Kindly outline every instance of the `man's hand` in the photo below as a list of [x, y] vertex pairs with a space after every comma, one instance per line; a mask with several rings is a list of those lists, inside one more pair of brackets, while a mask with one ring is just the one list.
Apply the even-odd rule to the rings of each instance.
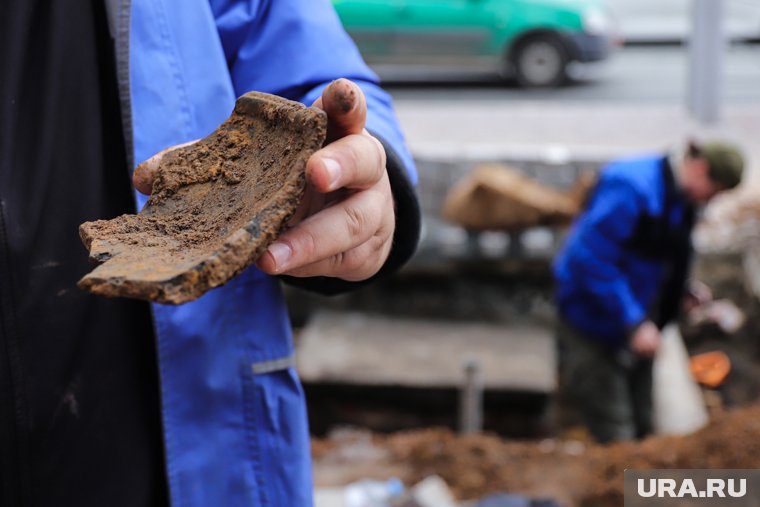
[[650, 321], [645, 321], [636, 328], [630, 340], [630, 347], [633, 352], [639, 356], [645, 358], [653, 358], [660, 346], [661, 340], [661, 333], [655, 324]]
[[[313, 105], [324, 110], [329, 118], [326, 145], [310, 158], [306, 166], [307, 186], [305, 195], [287, 230], [266, 250], [256, 264], [261, 270], [271, 274], [301, 277], [320, 276], [336, 277], [351, 281], [364, 280], [376, 274], [384, 264], [390, 253], [395, 226], [394, 202], [386, 169], [386, 155], [382, 144], [364, 129], [367, 111], [366, 101], [363, 93], [357, 85], [345, 79], [339, 79], [330, 84]], [[180, 146], [175, 146], [161, 152], [138, 166], [134, 172], [133, 181], [139, 192], [150, 194], [161, 156]]]
[[684, 297], [682, 304], [684, 312], [688, 313], [697, 308], [713, 300], [713, 295], [711, 289], [705, 284], [697, 280], [690, 280], [689, 287], [687, 293]]
[[298, 277], [319, 276], [337, 277], [351, 281], [365, 280], [378, 272], [390, 253], [395, 225], [394, 203], [386, 168], [386, 156], [382, 144], [364, 129], [367, 110], [364, 94], [357, 85], [345, 79], [339, 79], [329, 85], [314, 105], [324, 110], [329, 118], [326, 146], [314, 154], [307, 163], [307, 192], [292, 222], [293, 227], [284, 232], [267, 250], [258, 261], [259, 268], [270, 274], [285, 274]]
[[164, 149], [138, 165], [133, 173], [133, 183], [136, 189], [145, 195], [150, 195], [152, 190], [153, 182], [157, 177], [162, 157], [172, 151], [182, 147], [188, 146], [197, 142], [198, 140], [180, 144]]

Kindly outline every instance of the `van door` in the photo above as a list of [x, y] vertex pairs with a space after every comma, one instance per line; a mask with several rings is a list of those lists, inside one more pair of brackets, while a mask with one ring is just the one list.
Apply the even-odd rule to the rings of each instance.
[[494, 5], [498, 3], [487, 0], [404, 0], [404, 4], [398, 14], [397, 23], [398, 31], [395, 43], [395, 54], [414, 56], [420, 64], [473, 62], [472, 57], [483, 57], [493, 53], [492, 45], [494, 31], [500, 22], [500, 16], [493, 12]]
[[384, 61], [394, 51], [394, 43], [399, 14], [403, 9], [405, 0], [333, 0], [333, 4], [349, 34], [357, 45], [364, 58], [370, 62]]

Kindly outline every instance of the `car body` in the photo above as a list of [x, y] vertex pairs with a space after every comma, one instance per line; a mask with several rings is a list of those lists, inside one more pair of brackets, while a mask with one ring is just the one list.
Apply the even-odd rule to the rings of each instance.
[[504, 75], [514, 75], [522, 85], [530, 87], [554, 86], [565, 80], [569, 62], [591, 62], [605, 59], [609, 55], [614, 35], [610, 18], [603, 3], [597, 0], [333, 0], [336, 10], [367, 61], [372, 65], [386, 64], [488, 70]]
[[[627, 42], [680, 42], [688, 39], [692, 31], [692, 11], [695, 0], [606, 0], [610, 11], [616, 21], [622, 36]], [[724, 0], [724, 25], [726, 37], [735, 40], [760, 39], [760, 0]]]

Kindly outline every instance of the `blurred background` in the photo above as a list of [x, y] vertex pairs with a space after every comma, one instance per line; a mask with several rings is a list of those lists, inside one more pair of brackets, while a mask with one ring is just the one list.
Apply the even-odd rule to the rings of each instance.
[[[385, 480], [398, 477], [408, 487], [430, 476], [442, 477], [419, 486], [433, 496], [404, 505], [534, 505], [542, 497], [563, 505], [622, 505], [623, 468], [758, 468], [760, 361], [760, 0], [333, 0], [344, 25], [393, 98], [419, 171], [424, 230], [418, 253], [398, 275], [350, 295], [326, 299], [290, 289], [288, 296], [296, 332], [299, 370], [307, 392], [313, 434], [318, 507], [346, 506], [345, 485], [396, 488]], [[583, 432], [571, 405], [563, 397], [557, 373], [551, 262], [597, 171], [614, 157], [679, 150], [686, 140], [717, 138], [738, 142], [746, 154], [748, 172], [741, 187], [711, 202], [695, 230], [695, 276], [711, 287], [715, 298], [727, 302], [709, 318], [688, 318], [679, 323], [685, 349], [674, 353], [681, 367], [697, 353], [719, 351], [729, 359], [729, 370], [716, 385], [699, 385], [689, 376], [684, 392], [667, 381], [675, 410], [661, 416], [687, 422], [661, 425], [663, 435], [629, 446], [598, 446]], [[461, 199], [480, 179], [495, 181], [496, 195], [482, 195], [475, 214], [462, 211]], [[535, 503], [506, 503], [512, 493]]]

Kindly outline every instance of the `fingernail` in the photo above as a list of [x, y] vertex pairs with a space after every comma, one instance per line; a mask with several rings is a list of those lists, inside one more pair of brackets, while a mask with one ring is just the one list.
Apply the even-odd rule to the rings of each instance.
[[290, 258], [292, 254], [292, 250], [287, 244], [280, 242], [276, 242], [271, 244], [268, 248], [269, 253], [273, 257], [275, 264], [275, 271], [281, 271], [284, 269], [287, 262]]
[[328, 176], [329, 186], [329, 190], [334, 190], [340, 176], [340, 170], [341, 172], [340, 164], [336, 160], [329, 158], [323, 158], [322, 161]]

